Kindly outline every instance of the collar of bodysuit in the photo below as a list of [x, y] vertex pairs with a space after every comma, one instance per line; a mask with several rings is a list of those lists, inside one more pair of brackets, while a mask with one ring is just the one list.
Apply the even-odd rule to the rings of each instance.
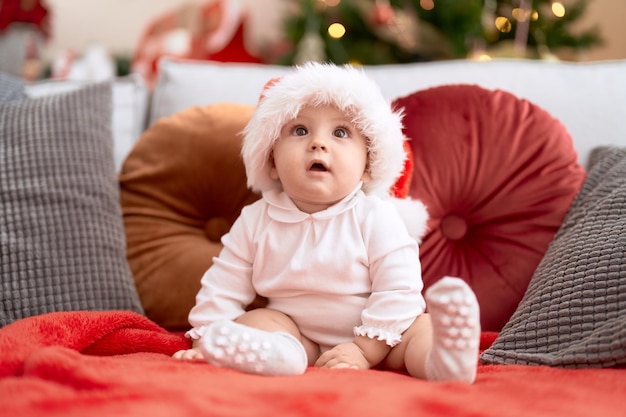
[[263, 193], [263, 198], [269, 204], [268, 212], [269, 216], [274, 220], [287, 223], [295, 223], [305, 221], [308, 219], [326, 219], [337, 215], [352, 208], [357, 202], [357, 194], [362, 193], [361, 188], [363, 183], [361, 181], [356, 188], [340, 201], [324, 210], [310, 214], [299, 210], [292, 200], [280, 189], [271, 190]]

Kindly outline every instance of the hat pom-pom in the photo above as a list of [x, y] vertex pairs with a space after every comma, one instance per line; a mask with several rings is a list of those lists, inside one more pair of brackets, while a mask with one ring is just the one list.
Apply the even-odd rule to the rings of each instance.
[[412, 237], [420, 244], [428, 230], [427, 224], [429, 216], [425, 205], [421, 201], [408, 198], [393, 198], [391, 199], [405, 224], [410, 235]]

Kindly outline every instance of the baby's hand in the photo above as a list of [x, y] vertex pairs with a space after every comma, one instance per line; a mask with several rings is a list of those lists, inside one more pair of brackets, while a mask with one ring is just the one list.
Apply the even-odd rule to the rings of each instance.
[[199, 349], [200, 348], [195, 347], [190, 349], [184, 350], [180, 350], [173, 354], [173, 358], [181, 360], [203, 360], [203, 356]]
[[329, 368], [369, 369], [370, 365], [360, 348], [353, 342], [340, 344], [322, 354], [316, 362], [314, 366]]

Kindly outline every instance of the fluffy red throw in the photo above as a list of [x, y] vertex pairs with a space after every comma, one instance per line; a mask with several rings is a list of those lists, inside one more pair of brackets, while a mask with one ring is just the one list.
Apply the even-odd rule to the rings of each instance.
[[[480, 366], [475, 384], [430, 382], [415, 379], [403, 374], [385, 371], [328, 370], [311, 367], [304, 375], [295, 377], [264, 377], [243, 374], [233, 370], [217, 368], [203, 362], [183, 362], [172, 359], [170, 354], [189, 345], [181, 334], [169, 333], [144, 317], [133, 313], [116, 311], [52, 313], [21, 320], [0, 329], [0, 416], [127, 416], [171, 417], [176, 416], [342, 416], [469, 416], [528, 417], [625, 416], [626, 369], [596, 369], [574, 370], [525, 366]], [[494, 334], [483, 334], [483, 348], [493, 341]]]

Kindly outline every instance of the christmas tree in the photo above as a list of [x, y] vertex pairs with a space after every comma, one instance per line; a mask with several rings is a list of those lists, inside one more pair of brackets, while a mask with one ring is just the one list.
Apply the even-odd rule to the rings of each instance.
[[559, 55], [570, 56], [600, 44], [601, 38], [597, 28], [574, 31], [573, 27], [585, 13], [587, 5], [585, 0], [340, 0], [299, 0], [299, 8], [285, 20], [285, 35], [293, 48], [277, 62], [288, 65], [311, 60], [370, 65], [461, 58], [488, 59], [492, 57], [554, 58]]

